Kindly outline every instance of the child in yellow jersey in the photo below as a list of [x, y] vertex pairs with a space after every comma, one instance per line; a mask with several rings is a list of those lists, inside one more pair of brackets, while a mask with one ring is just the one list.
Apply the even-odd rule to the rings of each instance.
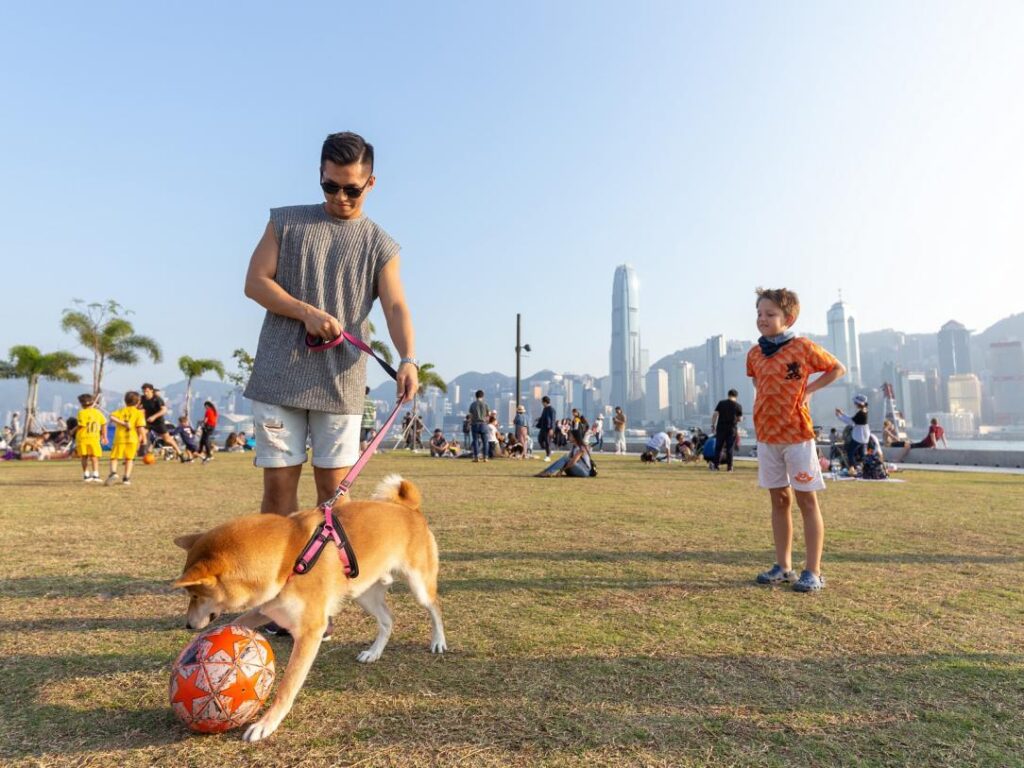
[[94, 406], [94, 397], [90, 394], [83, 394], [78, 397], [81, 408], [77, 416], [78, 422], [75, 433], [75, 437], [78, 455], [81, 459], [84, 482], [100, 482], [99, 475], [99, 462], [102, 451], [101, 444], [105, 446], [108, 442], [105, 428], [106, 419], [100, 410]]
[[118, 461], [124, 459], [124, 475], [122, 484], [130, 485], [134, 459], [140, 445], [146, 442], [145, 416], [140, 407], [141, 397], [138, 392], [129, 391], [124, 396], [125, 407], [111, 413], [111, 420], [116, 426], [114, 441], [111, 453], [110, 472], [105, 483], [109, 486], [119, 482]]

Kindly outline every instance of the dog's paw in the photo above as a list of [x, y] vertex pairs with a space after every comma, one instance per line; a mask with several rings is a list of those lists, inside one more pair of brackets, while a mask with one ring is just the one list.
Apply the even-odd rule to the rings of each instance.
[[267, 717], [263, 717], [258, 721], [247, 728], [243, 737], [244, 741], [252, 743], [266, 738], [273, 734], [277, 728], [277, 724], [269, 721]]
[[361, 663], [371, 663], [377, 661], [380, 657], [383, 651], [376, 651], [372, 648], [362, 651], [357, 655], [356, 660]]
[[444, 654], [448, 649], [446, 643], [447, 642], [443, 639], [432, 641], [431, 648], [431, 652], [438, 654]]

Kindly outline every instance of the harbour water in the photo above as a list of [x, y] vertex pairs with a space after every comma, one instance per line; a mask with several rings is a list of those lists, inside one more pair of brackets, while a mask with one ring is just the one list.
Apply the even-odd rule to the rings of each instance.
[[947, 439], [949, 449], [980, 451], [1024, 451], [1024, 441], [1020, 440], [1003, 440]]

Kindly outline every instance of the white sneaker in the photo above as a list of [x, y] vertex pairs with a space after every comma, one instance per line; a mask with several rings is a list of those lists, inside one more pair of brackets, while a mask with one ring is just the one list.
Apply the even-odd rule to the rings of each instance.
[[550, 456], [545, 456], [544, 461], [546, 462], [550, 462], [551, 459]]

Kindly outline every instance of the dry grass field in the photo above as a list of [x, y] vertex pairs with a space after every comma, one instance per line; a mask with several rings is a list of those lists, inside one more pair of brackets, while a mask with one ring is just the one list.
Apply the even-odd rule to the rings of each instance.
[[[167, 705], [168, 666], [192, 635], [183, 626], [184, 597], [168, 588], [184, 559], [170, 539], [258, 508], [261, 481], [248, 456], [221, 454], [212, 464], [139, 466], [132, 488], [83, 485], [72, 463], [0, 464], [0, 762], [28, 766], [839, 766], [1024, 766], [1024, 478], [1004, 475], [904, 472], [902, 484], [838, 483], [824, 493], [827, 591], [813, 596], [755, 586], [753, 576], [772, 561], [767, 501], [750, 463], [728, 476], [692, 466], [643, 466], [635, 459], [605, 457], [593, 480], [533, 479], [540, 462], [448, 461], [397, 453], [377, 456], [355, 486], [354, 497], [367, 496], [384, 473], [397, 472], [419, 484], [442, 553], [441, 592], [451, 653], [431, 656], [427, 616], [401, 586], [393, 590], [396, 633], [379, 663], [361, 666], [353, 658], [372, 638], [376, 627], [356, 606], [346, 606], [289, 718], [269, 741], [246, 746], [237, 732], [200, 738], [179, 727]], [[287, 664], [290, 640], [273, 639], [279, 665]], [[311, 504], [312, 482], [304, 477], [303, 498]]]

